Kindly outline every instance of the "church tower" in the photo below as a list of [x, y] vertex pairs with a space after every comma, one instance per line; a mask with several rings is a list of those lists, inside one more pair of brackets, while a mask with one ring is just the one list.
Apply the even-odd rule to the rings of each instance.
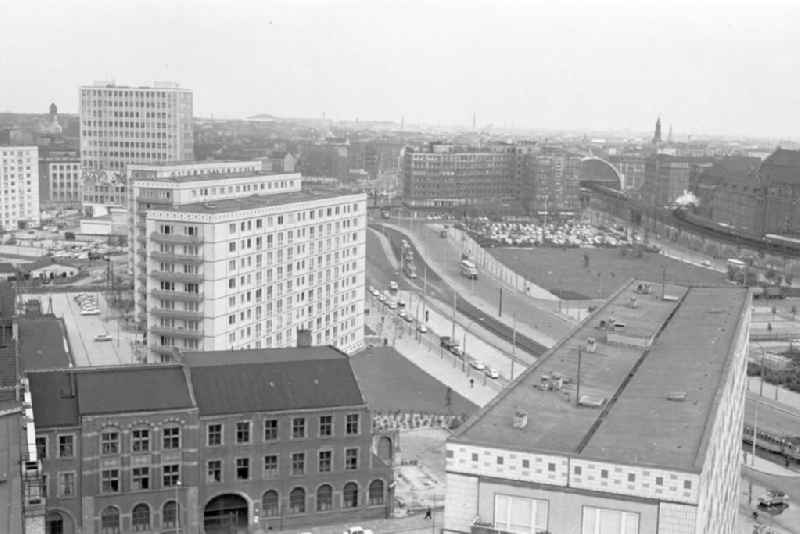
[[652, 142], [653, 144], [657, 144], [662, 142], [661, 129], [661, 122], [660, 117], [659, 115], [656, 122], [654, 134]]

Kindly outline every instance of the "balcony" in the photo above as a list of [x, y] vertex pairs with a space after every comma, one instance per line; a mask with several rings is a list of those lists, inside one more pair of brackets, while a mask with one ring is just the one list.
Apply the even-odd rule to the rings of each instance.
[[194, 330], [183, 327], [166, 327], [158, 325], [151, 326], [149, 330], [152, 335], [160, 335], [180, 337], [196, 338], [199, 339], [203, 337], [203, 334], [201, 330]]
[[152, 290], [150, 294], [155, 298], [180, 301], [201, 302], [204, 298], [203, 294], [199, 293], [180, 291]]
[[148, 274], [151, 277], [161, 281], [168, 281], [186, 283], [203, 283], [203, 274], [197, 274], [178, 272], [152, 271]]
[[165, 261], [179, 263], [200, 264], [204, 263], [204, 257], [197, 255], [184, 255], [162, 252], [153, 252], [149, 255], [152, 259], [160, 261]]
[[192, 244], [198, 244], [202, 243], [201, 237], [197, 235], [179, 234], [165, 234], [157, 232], [150, 233], [150, 239], [157, 242], [162, 243]]
[[183, 319], [187, 319], [198, 320], [203, 318], [203, 313], [198, 311], [194, 311], [174, 309], [160, 308], [157, 307], [150, 310], [151, 313], [156, 316]]

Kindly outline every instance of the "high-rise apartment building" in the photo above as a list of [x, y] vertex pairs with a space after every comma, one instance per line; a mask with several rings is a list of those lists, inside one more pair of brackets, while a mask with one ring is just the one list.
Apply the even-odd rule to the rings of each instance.
[[124, 172], [126, 164], [139, 163], [187, 161], [194, 159], [192, 122], [193, 112], [192, 92], [173, 83], [161, 82], [151, 87], [144, 86], [138, 87], [116, 85], [112, 83], [98, 83], [80, 88], [80, 145], [82, 166], [88, 170], [107, 170]]
[[0, 227], [4, 230], [14, 230], [20, 227], [20, 223], [38, 226], [40, 221], [39, 206], [39, 175], [38, 148], [34, 146], [0, 146]]
[[603, 306], [543, 356], [470, 421], [461, 426], [446, 444], [447, 489], [444, 531], [480, 534], [502, 532], [608, 534], [736, 533], [739, 510], [743, 419], [751, 301], [747, 288], [687, 287], [633, 281], [619, 289]]
[[131, 254], [137, 321], [146, 330], [149, 348], [163, 359], [170, 359], [176, 350], [219, 350], [294, 346], [300, 329], [315, 345], [334, 345], [347, 353], [363, 346], [363, 304], [365, 267], [366, 198], [364, 194], [314, 193], [301, 191], [301, 179], [298, 173], [274, 174], [262, 171], [260, 161], [128, 166], [131, 191], [129, 210]]

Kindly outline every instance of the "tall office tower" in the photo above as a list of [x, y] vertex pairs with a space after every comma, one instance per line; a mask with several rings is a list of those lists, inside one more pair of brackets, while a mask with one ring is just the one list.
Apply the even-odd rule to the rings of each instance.
[[193, 134], [192, 125], [193, 107], [191, 90], [180, 88], [176, 83], [158, 82], [152, 87], [119, 86], [112, 83], [98, 83], [80, 88], [80, 136], [81, 164], [84, 169], [97, 171], [104, 170], [124, 172], [126, 164], [140, 163], [188, 161], [193, 159]]
[[198, 351], [295, 346], [299, 329], [316, 345], [334, 345], [347, 353], [360, 348], [363, 342], [363, 307], [365, 268], [366, 195], [302, 192], [300, 174], [262, 172], [260, 161], [156, 165], [130, 165], [127, 172], [131, 191], [129, 208], [131, 254], [137, 320], [146, 333], [150, 352], [168, 361], [177, 349]]
[[27, 223], [37, 227], [40, 221], [39, 208], [39, 185], [38, 148], [34, 146], [0, 146], [0, 227], [4, 230], [13, 230], [19, 228], [19, 223]]

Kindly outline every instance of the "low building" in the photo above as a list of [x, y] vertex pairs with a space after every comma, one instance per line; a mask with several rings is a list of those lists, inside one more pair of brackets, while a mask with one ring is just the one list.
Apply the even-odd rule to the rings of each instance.
[[387, 517], [392, 511], [392, 470], [373, 453], [369, 412], [346, 355], [328, 346], [286, 349], [194, 353], [183, 355], [183, 363], [30, 372], [29, 379], [34, 413], [37, 418], [37, 445], [43, 464], [49, 521], [57, 522], [65, 534], [80, 532], [179, 531], [215, 533], [248, 530], [281, 530], [319, 524]]
[[746, 360], [751, 300], [746, 288], [684, 287], [633, 281], [624, 286], [603, 305], [536, 362], [452, 436], [446, 444], [447, 489], [444, 532], [475, 533], [499, 532], [623, 534], [656, 533], [734, 534], [739, 511], [741, 451], [746, 375]]

